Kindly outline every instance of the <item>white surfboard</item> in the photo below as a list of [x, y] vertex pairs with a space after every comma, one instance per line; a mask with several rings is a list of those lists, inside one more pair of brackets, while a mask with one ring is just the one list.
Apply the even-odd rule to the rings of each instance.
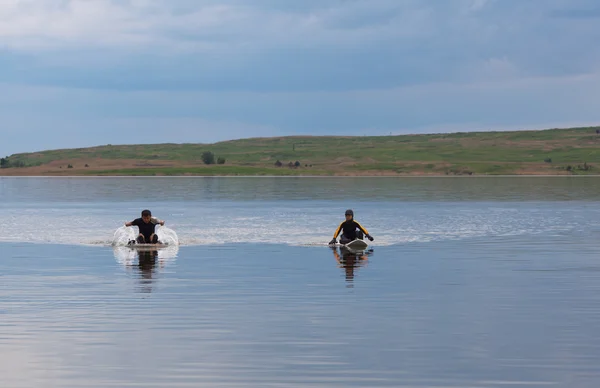
[[136, 244], [127, 245], [127, 247], [131, 249], [142, 250], [155, 250], [163, 248], [165, 248], [169, 245], [160, 243], [154, 244], [146, 244], [134, 243]]
[[346, 244], [342, 244], [342, 246], [344, 246], [350, 249], [357, 250], [366, 249], [368, 246], [368, 244], [362, 240], [358, 239], [356, 239]]

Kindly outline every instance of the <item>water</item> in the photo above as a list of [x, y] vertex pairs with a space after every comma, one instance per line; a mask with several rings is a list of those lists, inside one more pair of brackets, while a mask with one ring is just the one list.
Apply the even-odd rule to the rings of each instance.
[[[599, 178], [466, 178], [0, 178], [0, 386], [5, 387], [372, 387], [450, 387], [557, 386], [596, 387], [600, 381], [600, 336], [596, 333], [600, 314]], [[115, 231], [138, 214], [147, 207], [178, 235], [179, 245], [156, 251], [140, 252], [112, 244]], [[375, 238], [371, 251], [359, 256], [325, 246], [347, 208], [353, 208], [357, 218]]]

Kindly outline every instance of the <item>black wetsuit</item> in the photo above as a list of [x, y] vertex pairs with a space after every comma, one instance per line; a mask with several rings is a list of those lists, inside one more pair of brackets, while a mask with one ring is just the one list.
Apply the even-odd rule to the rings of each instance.
[[340, 242], [345, 243], [355, 240], [357, 237], [357, 229], [361, 231], [366, 235], [370, 233], [356, 221], [354, 219], [345, 221], [340, 224], [336, 230], [334, 234], [334, 239], [336, 239], [342, 230], [343, 235], [340, 239]]
[[144, 222], [142, 218], [137, 218], [130, 223], [135, 226], [138, 226], [139, 230], [139, 233], [143, 235], [146, 242], [150, 242], [150, 239], [151, 235], [155, 233], [155, 228], [158, 221], [157, 219], [153, 218], [147, 223]]

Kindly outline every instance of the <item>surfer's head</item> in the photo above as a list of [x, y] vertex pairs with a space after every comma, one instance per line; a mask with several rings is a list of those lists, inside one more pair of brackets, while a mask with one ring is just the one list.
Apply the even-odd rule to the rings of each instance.
[[151, 217], [151, 213], [150, 210], [143, 210], [141, 214], [142, 218], [143, 221], [147, 223], [150, 222]]
[[345, 211], [345, 216], [347, 220], [349, 220], [353, 218], [353, 210], [351, 209], [349, 209]]

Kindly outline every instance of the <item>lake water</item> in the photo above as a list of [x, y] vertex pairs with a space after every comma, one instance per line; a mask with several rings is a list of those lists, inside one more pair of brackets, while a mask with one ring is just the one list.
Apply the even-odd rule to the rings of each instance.
[[[450, 178], [0, 178], [0, 387], [506, 387], [554, 386], [593, 387], [600, 385], [600, 177], [454, 177]], [[112, 244], [116, 230], [148, 208], [177, 234], [179, 245], [153, 252], [138, 252]], [[375, 238], [370, 251], [357, 255], [326, 246], [347, 208], [355, 209], [355, 217]]]

